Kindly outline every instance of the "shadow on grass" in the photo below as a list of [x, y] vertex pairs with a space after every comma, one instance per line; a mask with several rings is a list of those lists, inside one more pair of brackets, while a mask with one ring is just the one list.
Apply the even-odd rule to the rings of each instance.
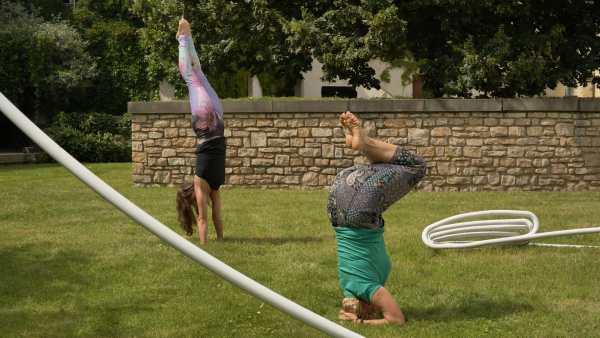
[[[33, 336], [60, 337], [80, 335], [95, 336], [112, 336], [132, 333], [122, 324], [122, 318], [144, 312], [155, 312], [155, 301], [145, 295], [137, 295], [122, 300], [117, 293], [111, 298], [106, 298], [106, 291], [95, 290], [98, 286], [97, 275], [91, 272], [95, 266], [95, 258], [88, 253], [78, 250], [58, 250], [50, 243], [0, 246], [0, 316], [2, 324], [2, 336]], [[89, 296], [96, 293], [103, 294], [100, 299]]]
[[0, 283], [0, 294], [3, 298], [9, 296], [14, 303], [23, 298], [28, 298], [42, 300], [50, 300], [55, 295], [60, 295], [74, 290], [84, 282], [81, 267], [90, 265], [90, 255], [79, 251], [60, 251], [52, 250], [53, 246], [51, 243], [41, 243], [39, 244], [29, 244], [18, 246], [4, 246], [0, 248], [0, 275], [2, 279]]
[[533, 306], [523, 303], [508, 301], [504, 301], [500, 302], [484, 300], [479, 300], [455, 306], [437, 306], [426, 308], [401, 308], [406, 317], [408, 322], [410, 320], [425, 322], [442, 322], [471, 319], [484, 318], [490, 320], [494, 320], [514, 314], [524, 312], [529, 312], [533, 311]]
[[43, 163], [45, 164], [29, 163], [23, 164], [19, 163], [19, 164], [0, 165], [0, 171], [4, 172], [25, 171], [29, 171], [38, 170], [44, 168], [51, 168], [62, 167], [60, 164], [56, 163]]
[[330, 239], [323, 238], [314, 236], [296, 237], [264, 237], [260, 238], [250, 237], [224, 237], [223, 242], [235, 244], [251, 244], [260, 245], [264, 244], [279, 245], [294, 243], [304, 244], [313, 243], [323, 242]]

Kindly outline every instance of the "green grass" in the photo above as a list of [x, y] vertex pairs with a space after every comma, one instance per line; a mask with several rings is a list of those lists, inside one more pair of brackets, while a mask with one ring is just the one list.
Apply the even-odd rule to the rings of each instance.
[[[0, 167], [0, 336], [8, 337], [320, 337], [324, 335], [256, 299], [211, 273], [170, 247], [122, 214], [57, 164]], [[490, 209], [516, 209], [533, 211], [540, 219], [542, 231], [599, 226], [598, 211], [600, 192], [545, 193], [509, 192], [479, 192], [475, 193], [411, 193], [385, 213], [387, 247], [393, 266], [387, 287], [395, 297], [408, 320], [405, 327], [391, 325], [371, 327], [342, 324], [366, 337], [593, 337], [600, 331], [600, 287], [600, 249], [588, 248], [511, 247], [448, 251], [432, 251], [421, 242], [421, 232], [428, 224], [458, 213]], [[331, 320], [336, 320], [342, 296], [337, 277], [335, 237], [326, 217], [327, 191], [263, 190], [224, 189], [222, 193], [226, 241], [209, 243], [202, 248], [227, 264], [284, 296]], [[88, 168], [126, 197], [169, 227], [179, 232], [174, 205], [174, 188], [132, 188], [131, 164], [120, 164], [85, 164]], [[543, 240], [548, 243], [600, 245], [600, 235], [586, 235]], [[196, 234], [190, 239], [195, 245], [199, 242]]]

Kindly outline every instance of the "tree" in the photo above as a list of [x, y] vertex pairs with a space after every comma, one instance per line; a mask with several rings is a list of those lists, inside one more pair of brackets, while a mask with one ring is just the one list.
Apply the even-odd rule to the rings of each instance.
[[76, 104], [72, 110], [82, 112], [102, 112], [114, 115], [121, 115], [127, 111], [127, 101], [147, 101], [157, 98], [159, 81], [150, 67], [146, 56], [149, 52], [141, 42], [140, 35], [143, 23], [130, 9], [134, 2], [133, 0], [110, 1], [96, 0], [79, 0], [70, 16], [74, 24], [88, 42], [86, 50], [97, 59], [98, 77], [92, 82], [90, 87]]
[[260, 77], [264, 92], [279, 95], [288, 95], [304, 72], [311, 70], [313, 58], [317, 58], [323, 65], [324, 80], [347, 79], [351, 85], [379, 88], [379, 80], [374, 78], [375, 72], [366, 62], [376, 58], [386, 61], [400, 62], [411, 58], [405, 46], [404, 23], [398, 16], [397, 7], [389, 0], [342, 1], [293, 0], [277, 1], [273, 0], [243, 1], [208, 0], [201, 3], [186, 0], [178, 1], [144, 0], [135, 3], [134, 11], [143, 18], [145, 25], [143, 36], [153, 53], [151, 59], [160, 66], [155, 68], [164, 70], [169, 80], [177, 84], [181, 94], [186, 93], [175, 63], [177, 51], [173, 37], [179, 18], [183, 15], [190, 21], [203, 68], [210, 75], [230, 74], [233, 70], [241, 70]]
[[[309, 49], [314, 57], [323, 65], [323, 80], [333, 82], [337, 79], [347, 79], [349, 84], [354, 87], [363, 86], [368, 89], [373, 88], [380, 89], [379, 80], [375, 78], [375, 72], [367, 63], [372, 60], [378, 59], [396, 66], [407, 66], [414, 61], [409, 51], [406, 47], [406, 22], [399, 16], [398, 7], [391, 1], [381, 0], [339, 1], [319, 2], [319, 6], [307, 6], [303, 8], [303, 14], [301, 20], [293, 19], [288, 23], [286, 32], [290, 34], [293, 47], [298, 49], [302, 48]], [[407, 76], [412, 75], [408, 71]]]
[[[218, 86], [220, 79], [227, 78], [239, 73], [257, 75], [270, 81], [265, 91], [272, 91], [275, 95], [288, 93], [301, 78], [301, 73], [311, 69], [312, 59], [309, 48], [297, 47], [293, 49], [285, 28], [291, 18], [301, 18], [301, 8], [297, 1], [266, 1], [239, 1], [210, 0], [201, 2], [191, 1], [180, 1], [144, 0], [135, 3], [133, 9], [144, 21], [145, 26], [142, 32], [143, 39], [152, 52], [150, 59], [155, 69], [163, 71], [170, 82], [177, 84], [178, 94], [182, 97], [187, 91], [178, 71], [176, 60], [178, 51], [175, 36], [178, 21], [183, 15], [190, 22], [195, 43], [203, 69], [210, 81]], [[215, 88], [220, 95], [226, 88]]]
[[[44, 21], [35, 9], [27, 10], [22, 4], [4, 1], [0, 3], [0, 91], [27, 116], [36, 122], [38, 113], [46, 117], [68, 108], [74, 98], [81, 95], [85, 88], [96, 75], [95, 59], [85, 52], [86, 42], [82, 40], [77, 31], [65, 22], [55, 18], [51, 21]], [[0, 146], [9, 147], [19, 147], [28, 144], [28, 138], [2, 115], [0, 115]]]
[[56, 18], [52, 21], [44, 21], [35, 10], [31, 11], [19, 4], [2, 1], [0, 5], [0, 89], [13, 103], [30, 116], [43, 107], [44, 111], [51, 114], [67, 108], [74, 97], [79, 96], [97, 74], [95, 60], [84, 50], [87, 44], [75, 29], [66, 22]]
[[599, 34], [600, 4], [594, 1], [584, 0], [563, 1], [559, 0], [481, 0], [477, 1], [463, 0], [413, 0], [398, 2], [401, 17], [407, 22], [408, 45], [413, 55], [424, 62], [421, 71], [425, 76], [425, 89], [434, 93], [437, 98], [445, 94], [471, 97], [471, 91], [476, 90], [488, 97], [512, 97], [542, 95], [546, 88], [555, 88], [558, 82], [568, 86], [586, 85], [590, 79], [592, 84], [600, 84], [600, 77], [592, 75], [594, 71], [600, 68], [600, 40]]

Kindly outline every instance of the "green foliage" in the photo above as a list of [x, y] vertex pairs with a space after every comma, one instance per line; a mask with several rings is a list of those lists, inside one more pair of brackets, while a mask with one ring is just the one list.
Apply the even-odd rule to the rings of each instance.
[[425, 64], [426, 60], [416, 60], [415, 61], [411, 54], [404, 59], [400, 59], [394, 60], [389, 62], [389, 66], [380, 74], [380, 79], [388, 84], [391, 80], [389, 73], [389, 71], [396, 68], [400, 68], [404, 70], [401, 76], [402, 84], [403, 86], [407, 86], [411, 84], [416, 77], [420, 74], [421, 69]]
[[[124, 136], [128, 138], [131, 133], [131, 118], [129, 114], [120, 121], [115, 120], [113, 116], [102, 113], [92, 113], [88, 114], [78, 113], [65, 114], [61, 113], [54, 118], [50, 126], [44, 130], [54, 141], [80, 162], [127, 162], [131, 161], [131, 144], [124, 140]], [[43, 162], [45, 158], [44, 156], [37, 161]]]
[[409, 49], [418, 60], [427, 60], [420, 71], [425, 75], [425, 89], [439, 97], [445, 94], [471, 97], [471, 90], [478, 90], [488, 97], [512, 97], [542, 95], [545, 88], [555, 88], [558, 82], [568, 86], [586, 85], [590, 80], [592, 84], [600, 84], [600, 78], [592, 73], [600, 67], [600, 39], [597, 35], [600, 16], [600, 5], [597, 1], [493, 0], [474, 1], [464, 0], [442, 0], [430, 1], [413, 0], [399, 2], [401, 15], [407, 22]]
[[[323, 64], [324, 81], [346, 80], [355, 87], [380, 88], [380, 83], [368, 62], [377, 59], [390, 64], [380, 76], [382, 81], [390, 81], [390, 69], [403, 68], [402, 83], [407, 86], [417, 74], [425, 74], [425, 92], [437, 98], [447, 94], [470, 98], [474, 89], [487, 97], [513, 97], [543, 95], [545, 88], [555, 88], [558, 82], [568, 86], [600, 84], [600, 77], [592, 73], [600, 67], [600, 38], [597, 34], [600, 17], [600, 3], [592, 1], [526, 0], [411, 0], [407, 1], [387, 0], [267, 0], [253, 1], [208, 0], [200, 2], [188, 0], [79, 0], [75, 7], [62, 7], [52, 0], [24, 0], [18, 3], [0, 0], [0, 90], [29, 115], [42, 108], [51, 114], [61, 111], [100, 111], [115, 115], [124, 114], [127, 101], [158, 100], [158, 85], [165, 78], [176, 87], [176, 97], [181, 98], [188, 92], [178, 69], [176, 33], [178, 21], [184, 14], [190, 23], [203, 70], [221, 98], [245, 97], [247, 76], [257, 75], [261, 81], [265, 95], [288, 96], [303, 72], [311, 71], [313, 58]], [[70, 20], [79, 33], [61, 19], [59, 15]], [[27, 6], [41, 7], [40, 12]]]
[[126, 139], [130, 139], [131, 137], [132, 129], [131, 131], [132, 121], [132, 114], [128, 113], [127, 113], [123, 115], [122, 119], [118, 121], [118, 125], [116, 134], [118, 134], [122, 136]]
[[29, 9], [34, 8], [38, 11], [40, 16], [47, 21], [52, 21], [56, 17], [68, 17], [71, 10], [70, 6], [66, 6], [62, 4], [62, 0], [59, 1], [55, 0], [18, 0], [12, 2], [19, 2], [24, 7]]
[[39, 152], [35, 154], [36, 163], [48, 163], [55, 162], [47, 153], [43, 152]]
[[0, 89], [9, 99], [29, 116], [33, 116], [38, 111], [43, 108], [45, 113], [51, 115], [56, 112], [67, 109], [75, 98], [80, 97], [89, 83], [97, 74], [95, 67], [95, 59], [85, 51], [86, 43], [77, 32], [68, 23], [56, 19], [45, 21], [39, 17], [37, 10], [28, 11], [22, 5], [4, 0], [0, 4]]
[[51, 125], [45, 130], [51, 130], [54, 128], [61, 128], [69, 126], [86, 133], [106, 133], [115, 134], [127, 137], [131, 134], [131, 114], [125, 114], [121, 120], [117, 120], [114, 116], [108, 114], [92, 112], [94, 113], [72, 113], [68, 114], [62, 113], [58, 114], [54, 119]]
[[[179, 19], [184, 15], [191, 25], [194, 41], [204, 72], [221, 98], [245, 96], [246, 77], [251, 74], [271, 79], [265, 90], [282, 95], [289, 92], [301, 77], [301, 73], [310, 70], [312, 61], [310, 46], [293, 48], [285, 29], [286, 23], [291, 18], [301, 18], [301, 10], [296, 1], [235, 1], [211, 0], [200, 3], [188, 1], [141, 0], [134, 3], [133, 10], [144, 22], [142, 37], [145, 44], [151, 50], [150, 61], [157, 73], [166, 74], [168, 82], [176, 84], [178, 98], [188, 93], [177, 67], [178, 52], [175, 37]], [[232, 93], [224, 88], [232, 85], [243, 90], [237, 90]], [[229, 79], [221, 86], [221, 79]]]
[[316, 59], [323, 64], [324, 81], [335, 82], [336, 79], [347, 79], [349, 84], [355, 87], [362, 86], [368, 89], [373, 88], [380, 88], [379, 80], [375, 78], [375, 72], [367, 63], [373, 59], [377, 59], [387, 62], [399, 62], [403, 60], [410, 60], [411, 56], [405, 47], [406, 33], [405, 27], [406, 23], [399, 15], [398, 8], [392, 1], [370, 0], [364, 0], [359, 3], [352, 1], [332, 1], [322, 2], [316, 7], [308, 6], [303, 8], [302, 19], [291, 19], [285, 30], [290, 34], [292, 45], [295, 49], [309, 48]]
[[158, 86], [164, 75], [153, 73], [150, 69], [148, 58], [149, 52], [140, 41], [140, 30], [144, 24], [130, 10], [134, 0], [116, 1], [88, 0], [79, 0], [71, 16], [74, 23], [83, 36], [89, 43], [86, 50], [97, 59], [98, 76], [92, 83], [90, 88], [74, 107], [73, 111], [100, 111], [113, 115], [121, 115], [126, 112], [127, 102], [155, 100], [158, 98]]

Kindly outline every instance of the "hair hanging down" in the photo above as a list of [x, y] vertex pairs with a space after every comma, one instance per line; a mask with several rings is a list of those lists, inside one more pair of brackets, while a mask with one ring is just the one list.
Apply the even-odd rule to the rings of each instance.
[[342, 310], [346, 312], [354, 313], [358, 318], [365, 319], [373, 319], [378, 317], [378, 311], [374, 311], [370, 309], [367, 309], [364, 305], [359, 299], [355, 298], [344, 298], [342, 302]]
[[198, 207], [193, 182], [188, 182], [179, 187], [176, 193], [176, 206], [178, 214], [178, 219], [180, 223], [182, 230], [189, 236], [193, 234], [193, 229], [192, 225], [196, 223], [198, 211]]

